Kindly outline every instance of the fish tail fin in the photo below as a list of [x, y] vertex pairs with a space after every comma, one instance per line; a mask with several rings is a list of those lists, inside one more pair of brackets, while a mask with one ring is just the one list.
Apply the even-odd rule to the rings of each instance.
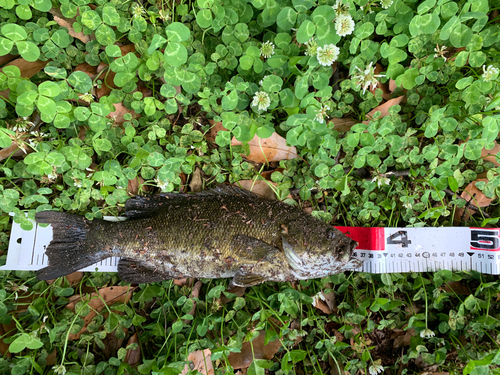
[[81, 216], [67, 213], [52, 211], [43, 211], [36, 214], [35, 218], [37, 223], [50, 223], [53, 229], [53, 239], [47, 247], [45, 253], [48, 258], [48, 266], [37, 271], [37, 278], [41, 280], [49, 280], [64, 276], [100, 261], [112, 255], [109, 251], [105, 251], [102, 246], [97, 246], [88, 240], [89, 231], [97, 224], [96, 220], [90, 221]]

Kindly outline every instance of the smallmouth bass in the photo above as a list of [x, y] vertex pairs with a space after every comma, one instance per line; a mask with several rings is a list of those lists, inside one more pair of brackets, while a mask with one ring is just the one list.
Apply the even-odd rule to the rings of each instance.
[[36, 222], [49, 223], [53, 226], [53, 238], [46, 250], [50, 265], [36, 272], [40, 280], [48, 280], [63, 276], [112, 256], [119, 256], [118, 273], [122, 280], [132, 283], [151, 283], [168, 279], [188, 277], [205, 278], [231, 278], [230, 287], [242, 287], [251, 286], [267, 281], [287, 281], [325, 277], [361, 265], [358, 260], [351, 257], [357, 243], [335, 228], [294, 207], [280, 201], [269, 200], [235, 187], [219, 186], [214, 189], [194, 194], [183, 194], [169, 193], [147, 197], [137, 196], [125, 202], [125, 215], [129, 219], [122, 222], [110, 222], [98, 219], [90, 220], [78, 215], [53, 211], [44, 211], [36, 214]]

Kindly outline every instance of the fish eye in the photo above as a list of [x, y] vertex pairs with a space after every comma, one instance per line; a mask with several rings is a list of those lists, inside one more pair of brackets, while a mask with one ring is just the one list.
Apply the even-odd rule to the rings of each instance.
[[327, 238], [330, 239], [334, 239], [335, 237], [335, 233], [334, 231], [330, 231], [327, 235]]

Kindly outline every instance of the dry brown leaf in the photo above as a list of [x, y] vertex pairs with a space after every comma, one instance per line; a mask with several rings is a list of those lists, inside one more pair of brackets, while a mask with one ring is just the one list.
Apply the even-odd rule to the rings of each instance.
[[[114, 332], [108, 333], [104, 339], [102, 339], [104, 345], [103, 354], [106, 358], [115, 357], [117, 356], [118, 350], [123, 346], [124, 339], [120, 338], [119, 340], [116, 335], [116, 331], [112, 331]], [[127, 328], [118, 327], [118, 329], [123, 329], [124, 333], [124, 336], [126, 336], [128, 332]]]
[[[335, 300], [335, 294], [332, 290], [331, 292], [326, 294], [322, 292], [321, 293], [322, 297], [315, 296], [313, 303], [313, 306], [317, 308], [326, 314], [331, 314], [336, 311]], [[332, 288], [332, 284], [327, 284], [326, 287], [330, 289]]]
[[0, 67], [15, 59], [19, 55], [15, 55], [7, 54], [8, 55], [0, 56]]
[[[477, 181], [483, 181], [487, 182], [486, 173], [481, 173], [476, 180], [472, 182], [465, 188], [460, 197], [469, 202], [474, 195], [474, 198], [470, 203], [477, 207], [487, 207], [496, 197], [492, 199], [486, 197], [483, 192], [478, 189], [475, 185]], [[500, 146], [495, 140], [494, 147], [490, 150], [483, 148], [481, 152], [481, 156], [486, 161], [492, 162], [496, 166], [500, 166], [499, 160], [496, 156], [500, 151]], [[454, 222], [458, 223], [462, 220], [467, 221], [471, 215], [477, 211], [468, 208], [466, 213], [464, 215], [464, 208], [457, 207], [454, 216]], [[465, 146], [465, 142], [461, 142]]]
[[[10, 62], [0, 69], [0, 71], [7, 66], [16, 66], [20, 69], [21, 77], [26, 78], [31, 78], [35, 74], [45, 67], [45, 65], [50, 61], [44, 61], [38, 60], [34, 62], [28, 62], [22, 58], [18, 58]], [[0, 91], [0, 96], [8, 99], [9, 95], [10, 89], [5, 89], [7, 90]]]
[[271, 184], [275, 186], [278, 184], [264, 180], [240, 180], [233, 185], [244, 189], [252, 192], [255, 194], [268, 199], [276, 199], [276, 195], [273, 189], [268, 185]]
[[123, 103], [115, 103], [111, 104], [115, 107], [115, 111], [111, 112], [107, 117], [114, 120], [114, 123], [118, 125], [122, 125], [126, 120], [123, 118], [124, 114], [129, 113], [132, 115], [132, 119], [136, 119], [141, 117], [141, 115], [135, 112], [135, 111], [124, 106]]
[[20, 148], [21, 147], [27, 151], [31, 149], [25, 144], [19, 146], [17, 142], [12, 142], [11, 146], [1, 149], [0, 150], [0, 161], [1, 161], [10, 157], [17, 157], [21, 156], [25, 154]]
[[137, 195], [139, 191], [139, 190], [144, 182], [144, 180], [142, 177], [138, 176], [134, 179], [129, 181], [127, 188], [128, 193], [132, 195]]
[[395, 80], [391, 78], [389, 81], [389, 90], [391, 94], [395, 91], [398, 87], [395, 82]]
[[[481, 181], [488, 182], [488, 179], [484, 178], [479, 178], [469, 183], [460, 196], [467, 201], [471, 201], [470, 203], [477, 207], [485, 207], [489, 206], [492, 201], [497, 198], [489, 198], [484, 195], [484, 193], [475, 186], [477, 182]], [[462, 218], [466, 222], [470, 216], [476, 212], [468, 207], [467, 212], [464, 216], [464, 208], [457, 207], [455, 211], [454, 220], [460, 222]]]
[[327, 304], [318, 297], [315, 297], [312, 305], [324, 313], [328, 315], [329, 315], [333, 313], [333, 309], [332, 311]]
[[30, 78], [41, 70], [46, 66], [49, 61], [44, 61], [38, 60], [33, 62], [29, 62], [21, 58], [18, 58], [8, 63], [6, 66], [16, 66], [20, 69], [21, 77], [26, 78]]
[[[228, 357], [228, 361], [234, 369], [246, 368], [250, 366], [254, 359], [265, 359], [269, 360], [272, 359], [281, 346], [281, 342], [278, 339], [271, 341], [266, 345], [264, 345], [265, 337], [265, 331], [262, 330], [257, 338], [256, 338], [251, 342], [244, 342], [240, 353], [230, 353]], [[252, 350], [252, 345], [253, 347], [253, 353]]]
[[333, 356], [329, 356], [330, 374], [331, 375], [344, 375], [344, 367], [342, 362], [337, 360], [336, 362], [332, 357]]
[[69, 19], [65, 17], [61, 17], [54, 15], [53, 17], [54, 19], [59, 25], [68, 29], [68, 34], [77, 39], [78, 39], [84, 43], [89, 43], [92, 39], [90, 35], [86, 35], [82, 32], [76, 32], [72, 26], [74, 21], [73, 19]]
[[464, 285], [459, 281], [450, 281], [445, 284], [444, 289], [446, 292], [451, 293], [455, 292], [453, 293], [469, 296], [471, 293], [469, 289], [466, 285]]
[[46, 361], [46, 366], [52, 366], [56, 364], [57, 356], [57, 350], [55, 349], [47, 356]]
[[[234, 287], [228, 289], [227, 292], [230, 293], [234, 294], [239, 297], [242, 297], [244, 294], [246, 290], [246, 287], [242, 287], [232, 286]], [[227, 295], [222, 295], [220, 299], [221, 306], [222, 305], [224, 305], [233, 300], [229, 298], [225, 296]]]
[[96, 292], [90, 295], [90, 301], [88, 295], [85, 296], [77, 295], [70, 297], [70, 302], [66, 307], [75, 313], [75, 308], [76, 304], [83, 299], [85, 300], [89, 300], [90, 312], [84, 319], [85, 324], [77, 334], [69, 334], [69, 339], [72, 340], [79, 339], [82, 333], [86, 331], [88, 325], [91, 321], [105, 306], [104, 301], [108, 306], [118, 302], [126, 303], [130, 300], [134, 288], [127, 286], [114, 286], [100, 289], [99, 293], [102, 298], [101, 300]]
[[174, 284], [181, 287], [184, 286], [191, 286], [194, 284], [195, 280], [194, 278], [182, 278], [178, 279], [175, 279], [173, 280]]
[[[389, 86], [387, 83], [383, 83], [379, 81], [377, 85], [373, 88], [374, 87], [370, 85], [369, 91], [373, 94], [375, 95], [376, 88], [380, 88], [383, 92], [382, 97], [386, 100], [390, 100], [391, 90], [390, 92]], [[376, 63], [374, 74], [379, 75], [384, 69], [382, 65], [378, 63]]]
[[500, 146], [495, 140], [495, 145], [491, 150], [487, 150], [483, 148], [481, 153], [481, 157], [483, 157], [485, 161], [487, 161], [491, 162], [495, 164], [495, 166], [500, 166], [499, 158], [495, 156], [500, 153]]
[[223, 126], [221, 121], [219, 122], [215, 122], [214, 120], [210, 119], [208, 121], [212, 126], [207, 134], [205, 134], [205, 138], [210, 142], [211, 142], [215, 143], [215, 139], [218, 132], [222, 130], [226, 131], [229, 129], [227, 129]]
[[312, 206], [304, 206], [303, 209], [303, 211], [309, 214], [311, 214], [313, 210], [314, 210]]
[[389, 115], [389, 110], [392, 106], [400, 104], [406, 97], [405, 95], [392, 99], [389, 100], [370, 111], [366, 116], [369, 120], [363, 121], [363, 125], [364, 124], [368, 125], [370, 121], [373, 117], [376, 112], [380, 111], [381, 113], [380, 117], [378, 118], [382, 118], [388, 115]]
[[65, 277], [68, 281], [70, 285], [74, 285], [78, 283], [82, 280], [84, 273], [85, 272], [77, 271], [75, 272], [74, 272], [65, 276]]
[[189, 184], [191, 191], [196, 192], [201, 192], [203, 187], [203, 182], [201, 176], [201, 169], [198, 167], [196, 167], [191, 180], [190, 184]]
[[[110, 70], [108, 65], [104, 64], [100, 64], [97, 69], [99, 76], [98, 78], [102, 81], [101, 87], [95, 89], [95, 95], [100, 99], [101, 97], [106, 96], [114, 89], [118, 88], [114, 83], [114, 78], [116, 73]], [[122, 56], [124, 56], [130, 52], [135, 52], [135, 46], [132, 44], [128, 44], [120, 47]]]
[[[6, 344], [4, 341], [4, 338], [7, 338], [6, 333], [7, 333], [3, 325], [0, 324], [0, 338], [1, 336], [0, 343], [0, 354], [2, 354], [2, 356], [7, 356], [5, 357], [11, 358], [11, 354], [8, 350], [10, 344]], [[11, 334], [9, 336], [13, 334], [11, 332]]]
[[192, 365], [186, 365], [180, 375], [185, 375], [191, 370], [195, 369], [200, 373], [204, 375], [214, 375], [214, 370], [213, 365], [211, 359], [211, 352], [208, 348], [204, 350], [200, 350], [192, 352], [188, 356], [188, 361], [193, 361]]
[[410, 344], [411, 337], [415, 336], [415, 330], [412, 328], [408, 329], [408, 330], [401, 332], [401, 334], [394, 339], [393, 347], [396, 349], [405, 346], [409, 346]]
[[[93, 80], [97, 75], [98, 71], [98, 67], [93, 66], [85, 62], [79, 64], [75, 67], [74, 71], [80, 71], [85, 73]], [[104, 64], [104, 65], [108, 66], [105, 64]]]
[[127, 350], [126, 356], [125, 357], [124, 362], [129, 364], [132, 367], [136, 367], [139, 363], [141, 359], [141, 352], [137, 333], [134, 333], [129, 339], [126, 346], [128, 347], [130, 345], [135, 343], [139, 344], [137, 348], [132, 350]]
[[271, 178], [271, 177], [274, 172], [281, 172], [285, 169], [281, 168], [277, 168], [275, 169], [261, 172], [260, 175], [260, 176], [269, 181], [273, 180]]
[[[266, 163], [276, 161], [293, 159], [297, 157], [297, 152], [295, 147], [287, 146], [285, 138], [274, 132], [270, 138], [263, 139], [255, 135], [253, 139], [248, 142], [250, 153], [249, 155], [243, 155], [246, 159], [258, 163]], [[231, 144], [233, 146], [242, 145], [242, 142], [238, 141], [233, 137]]]
[[[193, 301], [193, 305], [192, 308], [189, 313], [191, 315], [194, 317], [195, 316], [196, 308], [196, 302], [194, 299], [199, 297], [200, 292], [203, 285], [201, 281], [197, 281], [194, 285], [192, 290], [191, 293], [190, 297]], [[191, 322], [190, 321], [186, 319], [184, 322], [185, 324], [189, 324]]]
[[334, 126], [334, 130], [340, 131], [343, 132], [348, 132], [351, 128], [353, 126], [359, 123], [359, 122], [351, 118], [333, 118], [328, 122], [333, 122]]

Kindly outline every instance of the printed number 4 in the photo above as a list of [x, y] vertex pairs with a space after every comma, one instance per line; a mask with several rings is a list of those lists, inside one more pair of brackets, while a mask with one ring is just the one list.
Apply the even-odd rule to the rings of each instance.
[[[408, 247], [409, 244], [411, 244], [411, 240], [408, 240], [408, 238], [407, 231], [399, 231], [387, 237], [387, 244], [395, 244], [399, 245], [400, 244], [404, 247]], [[399, 239], [395, 239], [399, 237], [401, 238]]]
[[485, 230], [471, 230], [471, 243], [470, 241], [471, 248], [483, 249], [488, 250], [495, 250], [499, 248], [500, 244], [499, 237], [498, 239], [499, 234], [498, 230], [489, 231]]

